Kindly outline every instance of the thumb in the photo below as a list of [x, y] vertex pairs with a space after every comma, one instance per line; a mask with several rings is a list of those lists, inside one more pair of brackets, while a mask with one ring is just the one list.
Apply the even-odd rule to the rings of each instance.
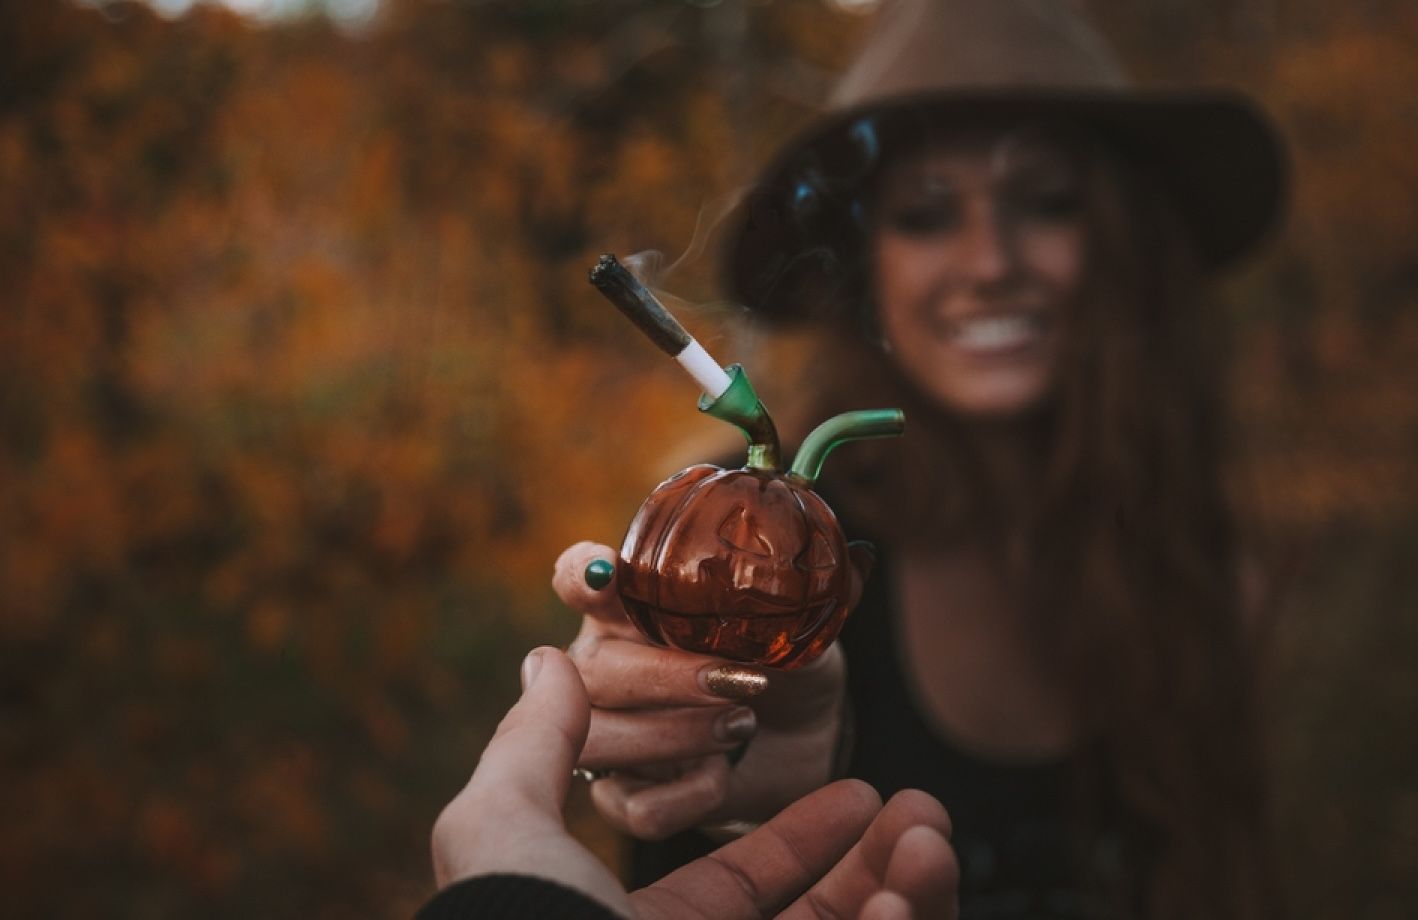
[[514, 795], [540, 812], [559, 816], [569, 788], [571, 772], [586, 741], [591, 707], [578, 670], [562, 652], [552, 647], [540, 647], [529, 653], [522, 666], [523, 695], [502, 720], [482, 756], [466, 791], [476, 794], [482, 792], [500, 796]]
[[543, 875], [592, 894], [606, 904], [624, 903], [624, 891], [606, 869], [566, 832], [562, 812], [573, 766], [584, 744], [589, 724], [589, 702], [577, 670], [559, 650], [540, 647], [529, 654], [523, 664], [523, 695], [502, 720], [466, 787], [446, 806], [435, 822], [432, 838], [435, 877], [440, 887], [473, 875], [503, 872]]

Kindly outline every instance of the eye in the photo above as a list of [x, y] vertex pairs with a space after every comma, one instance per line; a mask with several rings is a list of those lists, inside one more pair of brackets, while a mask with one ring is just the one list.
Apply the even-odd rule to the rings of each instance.
[[1021, 166], [1003, 179], [1001, 190], [1002, 205], [1018, 218], [1057, 223], [1074, 221], [1080, 218], [1084, 210], [1084, 194], [1080, 179], [1075, 170], [1060, 163], [1046, 162]]
[[803, 563], [807, 569], [830, 569], [836, 566], [838, 561], [829, 542], [821, 531], [814, 530], [808, 549], [804, 556]]
[[1062, 222], [1075, 220], [1081, 215], [1083, 208], [1082, 196], [1074, 186], [1061, 186], [1021, 190], [1013, 196], [1012, 205], [1015, 212], [1022, 217], [1038, 219], [1053, 222]]
[[740, 505], [733, 508], [721, 522], [717, 530], [717, 535], [720, 541], [729, 547], [754, 556], [767, 557], [772, 556], [772, 548], [765, 539], [760, 526], [747, 507]]
[[955, 229], [960, 221], [960, 207], [953, 199], [937, 198], [916, 203], [904, 204], [886, 208], [882, 218], [883, 228], [900, 235], [910, 237], [927, 237]]

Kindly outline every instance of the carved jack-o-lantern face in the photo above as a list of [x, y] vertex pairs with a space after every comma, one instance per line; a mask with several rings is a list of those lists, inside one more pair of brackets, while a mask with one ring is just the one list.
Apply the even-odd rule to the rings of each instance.
[[622, 599], [633, 622], [653, 641], [678, 648], [742, 661], [791, 668], [807, 663], [826, 649], [835, 638], [853, 602], [853, 567], [863, 581], [871, 559], [869, 551], [848, 545], [832, 511], [811, 488], [784, 475], [754, 469], [728, 470], [697, 464], [661, 484], [644, 503], [629, 528], [622, 546], [618, 578]]

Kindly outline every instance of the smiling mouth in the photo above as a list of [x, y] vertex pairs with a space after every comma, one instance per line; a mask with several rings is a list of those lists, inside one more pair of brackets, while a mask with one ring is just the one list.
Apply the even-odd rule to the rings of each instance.
[[943, 320], [942, 327], [946, 339], [952, 344], [964, 350], [981, 354], [1008, 352], [1024, 349], [1042, 342], [1048, 331], [1050, 325], [1046, 316], [1039, 312], [996, 314]]

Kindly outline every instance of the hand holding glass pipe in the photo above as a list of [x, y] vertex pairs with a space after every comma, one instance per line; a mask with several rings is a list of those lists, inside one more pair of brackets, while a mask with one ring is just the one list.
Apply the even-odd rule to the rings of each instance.
[[[589, 736], [578, 764], [589, 771], [614, 770], [592, 784], [592, 800], [610, 823], [641, 839], [659, 839], [692, 826], [730, 820], [761, 820], [832, 779], [834, 755], [840, 746], [846, 672], [841, 651], [835, 644], [809, 664], [792, 671], [750, 666], [696, 653], [653, 645], [626, 615], [614, 578], [593, 589], [585, 576], [589, 565], [616, 557], [609, 546], [584, 541], [567, 549], [557, 562], [552, 583], [563, 602], [584, 616], [580, 633], [567, 651], [583, 677], [592, 706]], [[853, 578], [850, 600], [854, 602], [861, 589], [861, 579]]]
[[547, 879], [580, 892], [622, 916], [634, 918], [805, 918], [829, 915], [871, 920], [954, 917], [958, 867], [949, 845], [950, 821], [938, 802], [921, 792], [901, 792], [884, 806], [869, 785], [853, 781], [838, 782], [789, 807], [758, 830], [636, 892], [627, 893], [606, 867], [567, 833], [561, 813], [577, 749], [587, 730], [588, 701], [576, 671], [558, 650], [545, 648], [532, 651], [523, 667], [523, 696], [502, 721], [468, 784], [440, 814], [433, 833], [434, 869], [440, 889], [471, 877], [506, 873]]
[[782, 471], [777, 430], [741, 367], [720, 368], [641, 283], [611, 256], [603, 256], [590, 273], [591, 283], [661, 349], [675, 358], [704, 390], [699, 410], [739, 427], [748, 441], [747, 464], [740, 471], [700, 465], [688, 468], [656, 488], [630, 524], [618, 557], [609, 547], [578, 543], [558, 560], [554, 583], [564, 603], [584, 614], [582, 632], [569, 651], [587, 683], [594, 710], [582, 767], [618, 771], [593, 785], [595, 804], [612, 823], [641, 838], [657, 838], [708, 820], [760, 820], [831, 779], [843, 742], [844, 666], [834, 640], [859, 597], [875, 556], [867, 544], [848, 542], [830, 508], [812, 489], [826, 455], [847, 440], [900, 435], [904, 423], [900, 410], [865, 410], [834, 416], [807, 436], [791, 468]]

